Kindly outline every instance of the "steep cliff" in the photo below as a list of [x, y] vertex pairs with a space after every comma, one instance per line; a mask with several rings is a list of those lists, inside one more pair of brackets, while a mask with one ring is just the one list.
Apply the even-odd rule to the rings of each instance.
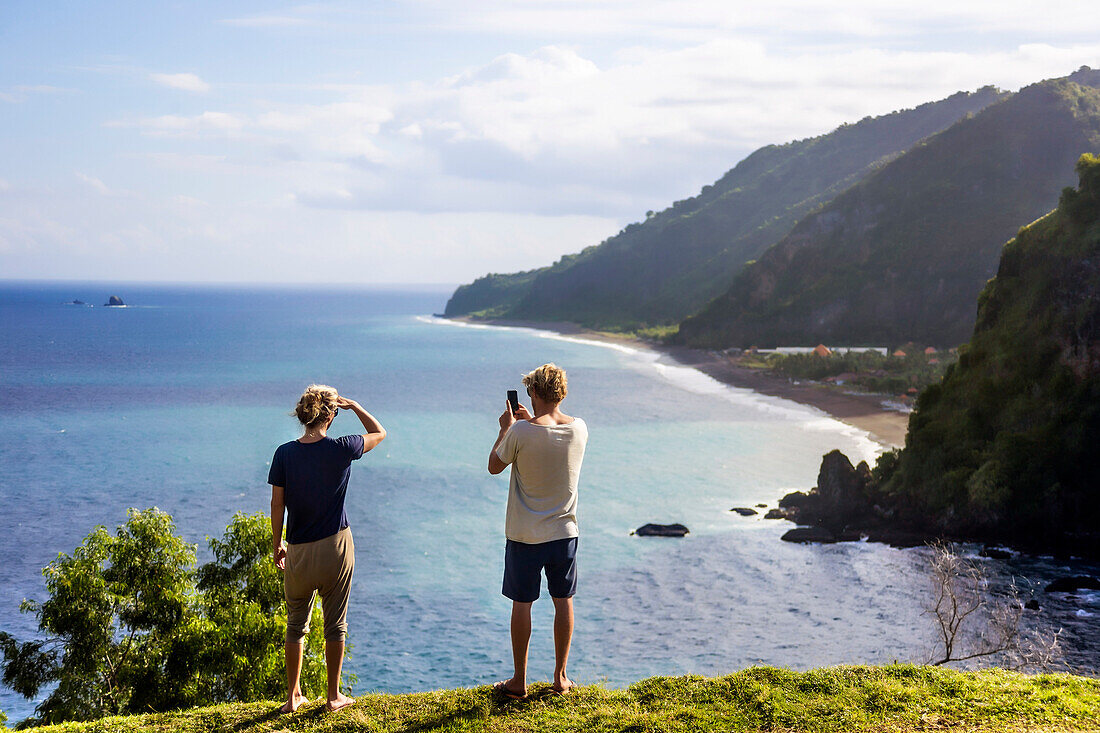
[[446, 315], [482, 314], [526, 319], [571, 321], [594, 327], [617, 328], [676, 323], [726, 290], [735, 274], [749, 261], [783, 237], [802, 216], [827, 202], [921, 140], [1000, 100], [1005, 94], [989, 86], [973, 93], [962, 93], [912, 109], [841, 126], [831, 134], [759, 149], [694, 197], [676, 202], [663, 212], [650, 212], [644, 222], [631, 224], [615, 236], [539, 270], [510, 275], [494, 274], [459, 288], [446, 307]]
[[680, 326], [680, 337], [685, 344], [708, 347], [798, 345], [820, 343], [891, 345], [907, 341], [951, 345], [965, 341], [974, 325], [974, 299], [996, 268], [1002, 245], [1023, 222], [1031, 221], [1055, 207], [1060, 188], [1072, 183], [1072, 163], [1084, 152], [1100, 150], [1100, 72], [1084, 68], [1069, 77], [1035, 84], [917, 145], [803, 220], [784, 238], [738, 275], [729, 291]]

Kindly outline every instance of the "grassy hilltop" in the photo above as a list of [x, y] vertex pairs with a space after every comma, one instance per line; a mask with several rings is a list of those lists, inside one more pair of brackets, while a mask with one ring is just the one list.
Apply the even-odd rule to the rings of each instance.
[[355, 706], [335, 714], [324, 713], [322, 703], [314, 702], [288, 717], [276, 714], [277, 702], [227, 704], [172, 713], [108, 718], [88, 723], [71, 723], [38, 729], [50, 733], [154, 731], [259, 733], [269, 731], [502, 731], [843, 731], [1100, 731], [1100, 680], [1062, 674], [1031, 676], [997, 670], [961, 672], [939, 668], [902, 665], [885, 667], [839, 667], [799, 673], [773, 668], [754, 668], [724, 677], [659, 677], [643, 680], [622, 691], [586, 686], [565, 697], [554, 696], [546, 684], [532, 686], [528, 701], [504, 701], [487, 687], [400, 695], [362, 694]]

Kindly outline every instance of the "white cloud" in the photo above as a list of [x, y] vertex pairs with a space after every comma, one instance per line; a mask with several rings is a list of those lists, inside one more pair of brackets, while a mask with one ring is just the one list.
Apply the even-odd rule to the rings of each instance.
[[[649, 210], [693, 194], [758, 146], [824, 133], [841, 124], [993, 84], [1009, 89], [1100, 62], [1100, 16], [1086, 3], [1055, 0], [1043, 5], [1020, 0], [930, 1], [917, 6], [859, 0], [839, 4], [794, 0], [754, 4], [714, 0], [508, 0], [408, 0], [385, 10], [339, 3], [309, 4], [219, 22], [247, 33], [268, 29], [279, 36], [279, 53], [318, 53], [291, 73], [261, 84], [210, 85], [195, 74], [154, 74], [141, 65], [94, 67], [111, 83], [126, 82], [148, 96], [124, 107], [140, 111], [104, 125], [101, 159], [79, 164], [133, 190], [119, 196], [97, 178], [65, 170], [55, 192], [13, 192], [0, 197], [0, 242], [23, 250], [42, 276], [112, 276], [114, 253], [135, 276], [205, 280], [210, 272], [249, 272], [257, 278], [325, 280], [341, 262], [355, 261], [365, 281], [462, 280], [484, 272], [530, 268], [599, 241]], [[381, 36], [392, 42], [394, 81], [356, 84], [389, 73], [365, 66], [361, 45]], [[30, 85], [0, 89], [0, 101], [19, 102], [48, 88]], [[265, 72], [233, 61], [222, 72], [228, 80], [256, 78]], [[446, 39], [447, 55], [424, 51], [410, 36]], [[149, 95], [150, 82], [209, 96]], [[297, 270], [303, 247], [321, 251], [316, 269]], [[320, 27], [332, 49], [301, 45], [296, 33], [313, 43]], [[96, 120], [95, 114], [77, 107], [72, 120]], [[0, 271], [33, 277], [32, 271], [15, 272], [5, 258]]]
[[99, 179], [81, 172], [77, 172], [76, 177], [89, 186], [98, 193], [105, 196], [113, 195], [112, 191]]
[[732, 2], [728, 0], [588, 0], [582, 4], [572, 0], [466, 0], [460, 5], [444, 0], [422, 0], [417, 3], [424, 20], [454, 32], [494, 32], [515, 37], [557, 35], [572, 37], [634, 38], [649, 42], [699, 43], [720, 36], [751, 34], [758, 39], [796, 39], [803, 45], [836, 45], [858, 40], [877, 40], [911, 38], [931, 32], [965, 34], [968, 41], [989, 33], [1022, 33], [1033, 36], [1037, 28], [1047, 33], [1070, 34], [1082, 40], [1100, 33], [1100, 17], [1089, 4], [1078, 0], [1049, 0], [1043, 4], [1022, 0], [931, 0], [917, 5], [866, 0], [823, 2], [819, 0], [788, 0], [766, 3]]
[[207, 111], [194, 116], [174, 115], [165, 115], [133, 121], [112, 121], [105, 124], [109, 127], [138, 127], [142, 133], [152, 136], [163, 137], [195, 138], [202, 136], [212, 136], [216, 137], [231, 136], [243, 130], [249, 122], [245, 115], [215, 111]]
[[614, 217], [624, 223], [697, 191], [757, 147], [827, 132], [839, 124], [916, 105], [990, 83], [1012, 88], [1100, 61], [1100, 44], [1064, 48], [1034, 43], [1006, 51], [922, 52], [876, 48], [776, 50], [754, 40], [717, 39], [677, 48], [637, 49], [601, 66], [571, 47], [547, 46], [526, 54], [508, 53], [435, 81], [385, 85], [324, 85], [313, 92], [329, 101], [291, 104], [267, 101], [193, 115], [166, 115], [113, 124], [135, 126], [146, 136], [201, 140], [208, 146], [201, 153], [221, 158], [219, 165], [243, 177], [262, 177], [264, 185], [302, 205], [334, 211], [509, 212]]
[[210, 91], [210, 85], [204, 81], [198, 76], [192, 73], [177, 73], [173, 74], [157, 73], [150, 73], [149, 78], [158, 84], [171, 88], [187, 91], [203, 93]]
[[42, 95], [65, 94], [73, 92], [74, 90], [66, 88], [43, 84], [32, 84], [34, 85], [21, 84], [10, 88], [8, 92], [0, 91], [0, 101], [15, 104], [26, 101], [30, 95]]
[[279, 15], [259, 15], [247, 17], [222, 19], [219, 22], [224, 24], [243, 27], [261, 28], [268, 27], [288, 27], [303, 26], [313, 24], [307, 19], [299, 16]]

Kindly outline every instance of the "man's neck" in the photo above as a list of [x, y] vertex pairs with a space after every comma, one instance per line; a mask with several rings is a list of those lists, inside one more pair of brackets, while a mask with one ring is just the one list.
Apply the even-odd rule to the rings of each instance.
[[560, 403], [547, 403], [532, 397], [532, 406], [534, 413], [530, 421], [535, 424], [544, 425], [555, 425], [566, 424], [572, 422], [573, 418], [561, 412], [560, 407]]

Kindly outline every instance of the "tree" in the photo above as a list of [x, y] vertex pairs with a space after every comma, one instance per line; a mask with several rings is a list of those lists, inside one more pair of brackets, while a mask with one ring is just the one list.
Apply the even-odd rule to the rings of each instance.
[[1051, 670], [1061, 657], [1060, 630], [1053, 632], [1043, 629], [1026, 629], [1023, 623], [1024, 608], [1015, 579], [999, 598], [992, 596], [984, 570], [978, 565], [960, 556], [952, 545], [944, 542], [930, 544], [933, 591], [933, 600], [926, 611], [934, 620], [938, 643], [929, 663], [936, 666], [980, 659], [994, 659], [1006, 668]]
[[[127, 522], [113, 535], [98, 525], [70, 555], [62, 554], [43, 571], [50, 598], [44, 602], [24, 601], [20, 610], [36, 614], [43, 639], [21, 642], [0, 631], [0, 650], [4, 657], [2, 683], [31, 699], [46, 685], [57, 685], [36, 709], [37, 716], [25, 722], [39, 724], [94, 719], [108, 715], [165, 710], [227, 701], [275, 698], [285, 691], [283, 640], [286, 618], [281, 599], [281, 578], [266, 550], [270, 542], [265, 515], [236, 515], [221, 540], [209, 540], [215, 559], [195, 572], [195, 547], [177, 536], [171, 517], [159, 509], [129, 510]], [[315, 609], [303, 672], [303, 683], [310, 689], [324, 689], [323, 643], [319, 609]]]

